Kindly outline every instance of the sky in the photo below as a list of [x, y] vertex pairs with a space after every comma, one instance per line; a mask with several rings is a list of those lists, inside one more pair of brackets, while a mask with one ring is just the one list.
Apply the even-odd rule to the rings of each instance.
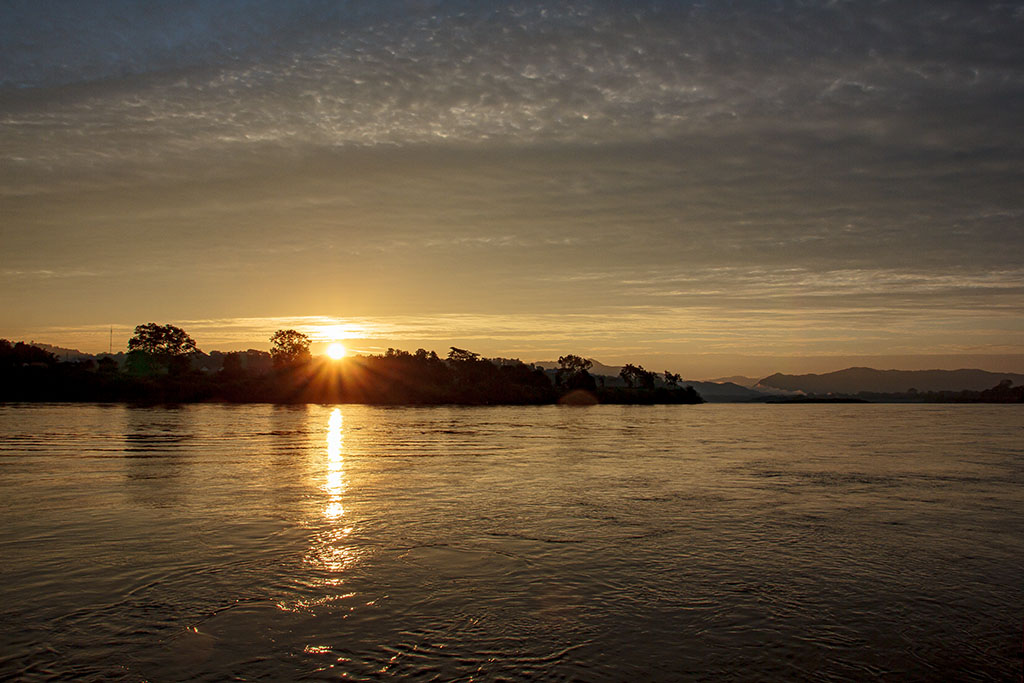
[[317, 1], [42, 2], [5, 0], [0, 12], [0, 336], [97, 351], [123, 348], [136, 323], [179, 324], [207, 351], [268, 347], [273, 330], [294, 327], [322, 342], [341, 336], [355, 352], [458, 346], [490, 355], [544, 361], [572, 352], [612, 364], [635, 362], [693, 377], [827, 371], [849, 366], [1024, 369], [1024, 2], [878, 1], [567, 2]]

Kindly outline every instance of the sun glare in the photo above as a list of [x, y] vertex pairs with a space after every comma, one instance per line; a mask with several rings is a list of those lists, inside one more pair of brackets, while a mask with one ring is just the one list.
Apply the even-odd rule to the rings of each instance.
[[332, 359], [339, 360], [347, 355], [347, 349], [343, 344], [335, 342], [329, 345], [326, 350], [327, 355]]

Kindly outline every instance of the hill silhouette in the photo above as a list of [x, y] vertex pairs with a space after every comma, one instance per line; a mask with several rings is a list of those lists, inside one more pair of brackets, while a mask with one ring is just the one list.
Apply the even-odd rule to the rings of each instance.
[[920, 392], [963, 391], [980, 391], [992, 388], [1004, 380], [1009, 380], [1015, 385], [1024, 384], [1024, 375], [1013, 373], [999, 373], [976, 369], [942, 370], [880, 370], [863, 367], [855, 367], [829, 373], [796, 375], [777, 373], [760, 380], [756, 388], [777, 389], [821, 395], [829, 394], [888, 393], [904, 393], [913, 390]]

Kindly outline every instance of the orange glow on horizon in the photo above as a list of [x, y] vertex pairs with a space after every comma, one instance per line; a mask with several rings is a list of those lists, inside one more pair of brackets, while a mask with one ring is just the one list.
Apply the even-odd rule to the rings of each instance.
[[348, 350], [342, 343], [334, 342], [329, 345], [326, 350], [326, 354], [333, 360], [339, 360], [343, 358], [348, 354]]

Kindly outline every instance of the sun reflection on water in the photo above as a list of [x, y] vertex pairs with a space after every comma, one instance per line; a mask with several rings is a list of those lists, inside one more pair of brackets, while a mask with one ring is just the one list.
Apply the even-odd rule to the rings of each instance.
[[[318, 469], [323, 466], [319, 489], [324, 496], [321, 511], [311, 523], [320, 528], [311, 539], [312, 543], [305, 556], [305, 562], [316, 569], [332, 573], [341, 572], [353, 566], [359, 553], [350, 541], [353, 528], [345, 517], [344, 498], [348, 489], [348, 483], [345, 470], [344, 444], [344, 420], [341, 408], [333, 408], [327, 423], [326, 458], [320, 450]], [[312, 580], [322, 585], [336, 586], [340, 584], [340, 579], [321, 576]]]
[[342, 453], [344, 443], [343, 426], [343, 417], [340, 409], [336, 408], [331, 413], [328, 424], [327, 447], [327, 471], [324, 489], [328, 496], [328, 503], [324, 511], [325, 517], [330, 520], [336, 520], [344, 515], [344, 509], [342, 503], [342, 497], [346, 487], [343, 467], [344, 463]]

